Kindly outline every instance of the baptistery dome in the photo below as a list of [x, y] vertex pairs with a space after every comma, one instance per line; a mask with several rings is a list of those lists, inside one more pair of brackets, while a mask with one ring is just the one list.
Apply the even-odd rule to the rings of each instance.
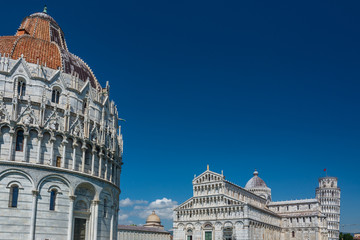
[[38, 12], [24, 18], [19, 28], [14, 36], [6, 36], [0, 37], [0, 53], [5, 54], [6, 56], [16, 60], [22, 56], [27, 62], [37, 64], [42, 66], [46, 66], [52, 69], [59, 69], [66, 73], [77, 77], [84, 82], [90, 81], [92, 87], [97, 88], [101, 87], [89, 66], [81, 59], [68, 51], [63, 31], [55, 20], [51, 16], [47, 14], [45, 8], [43, 12]]
[[120, 176], [122, 165], [123, 144], [117, 106], [110, 98], [110, 87], [108, 83], [102, 88], [92, 71], [84, 61], [68, 51], [63, 31], [55, 20], [45, 12], [30, 14], [22, 22], [15, 36], [0, 37], [0, 200], [4, 203], [0, 205], [0, 239], [65, 239], [70, 240], [74, 239], [101, 240], [116, 239], [116, 234], [120, 188]]

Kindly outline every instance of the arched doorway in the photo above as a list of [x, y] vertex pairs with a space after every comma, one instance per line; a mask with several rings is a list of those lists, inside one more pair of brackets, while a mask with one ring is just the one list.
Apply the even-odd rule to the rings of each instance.
[[192, 229], [188, 229], [186, 233], [187, 237], [186, 235], [186, 240], [193, 240], [193, 230]]
[[92, 209], [91, 205], [94, 199], [95, 194], [95, 190], [92, 185], [87, 183], [83, 183], [78, 186], [75, 191], [76, 200], [74, 206], [74, 217], [73, 240], [84, 240], [92, 238], [90, 233], [92, 224], [90, 220], [91, 219]]

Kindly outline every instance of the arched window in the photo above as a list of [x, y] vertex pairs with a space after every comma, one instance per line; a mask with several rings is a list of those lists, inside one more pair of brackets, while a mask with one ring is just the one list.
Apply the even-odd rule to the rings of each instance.
[[25, 96], [26, 88], [26, 83], [25, 81], [21, 79], [21, 81], [19, 78], [18, 83], [18, 87], [17, 91], [19, 96]]
[[18, 202], [19, 189], [18, 185], [12, 185], [10, 189], [9, 203], [9, 207], [16, 208], [17, 208]]
[[295, 231], [292, 231], [292, 237], [295, 237]]
[[61, 156], [57, 156], [56, 161], [56, 167], [61, 167]]
[[87, 105], [87, 100], [86, 97], [83, 101], [82, 109], [83, 115], [86, 111]]
[[17, 133], [16, 140], [16, 151], [23, 151], [24, 134], [24, 131], [23, 130], [19, 130]]
[[55, 209], [56, 201], [57, 191], [58, 190], [55, 189], [51, 190], [50, 195], [50, 206], [49, 210], [54, 211]]
[[107, 216], [107, 199], [104, 199], [104, 203], [103, 216], [105, 219]]
[[59, 101], [60, 95], [61, 94], [60, 90], [56, 89], [53, 89], [52, 92], [52, 98], [51, 100], [53, 103], [57, 103], [58, 105]]

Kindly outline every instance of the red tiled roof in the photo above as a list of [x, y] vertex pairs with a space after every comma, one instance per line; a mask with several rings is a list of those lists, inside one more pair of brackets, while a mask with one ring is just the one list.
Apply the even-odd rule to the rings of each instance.
[[68, 52], [65, 41], [64, 35], [61, 29], [54, 19], [45, 13], [34, 13], [23, 20], [15, 36], [6, 36], [0, 37], [0, 54], [9, 54], [12, 59], [19, 59], [23, 53], [25, 60], [31, 63], [45, 65], [50, 68], [55, 69], [61, 69], [66, 73], [71, 74], [75, 74], [84, 82], [89, 81], [94, 88], [100, 88], [100, 86], [91, 70], [83, 60]]
[[59, 50], [55, 43], [31, 37], [25, 35], [19, 38], [15, 46], [11, 56], [13, 59], [17, 59], [21, 57], [21, 54], [23, 54], [26, 61], [33, 63], [39, 62], [40, 65], [45, 65], [50, 68], [57, 69], [61, 68], [61, 58]]
[[11, 53], [15, 40], [19, 37], [13, 36], [3, 36], [1, 37], [0, 38], [0, 54], [5, 54], [3, 53], [9, 54]]

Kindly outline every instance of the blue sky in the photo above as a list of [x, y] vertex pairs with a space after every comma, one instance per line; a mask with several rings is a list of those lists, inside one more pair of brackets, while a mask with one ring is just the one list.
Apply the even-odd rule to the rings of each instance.
[[[171, 228], [171, 208], [192, 196], [192, 178], [206, 170], [206, 165], [210, 163], [210, 169], [217, 172], [223, 171], [228, 180], [244, 186], [256, 167], [272, 191], [273, 200], [288, 200], [314, 197], [318, 178], [324, 175], [323, 169], [327, 167], [329, 175], [338, 177], [342, 191], [341, 224], [360, 224], [360, 180], [358, 170], [360, 163], [360, 124], [359, 102], [360, 57], [359, 1], [210, 1], [66, 1], [47, 1], [49, 15], [54, 17], [63, 29], [70, 51], [83, 58], [91, 67], [102, 85], [109, 80], [111, 88], [111, 96], [116, 102], [122, 118], [127, 119], [123, 126], [124, 144], [124, 163], [121, 178], [121, 223], [144, 224], [146, 215], [154, 209], [158, 211], [166, 228]], [[43, 8], [44, 1], [20, 1], [1, 2], [1, 35], [13, 35], [24, 17]], [[344, 231], [360, 231], [359, 226], [344, 227]]]

